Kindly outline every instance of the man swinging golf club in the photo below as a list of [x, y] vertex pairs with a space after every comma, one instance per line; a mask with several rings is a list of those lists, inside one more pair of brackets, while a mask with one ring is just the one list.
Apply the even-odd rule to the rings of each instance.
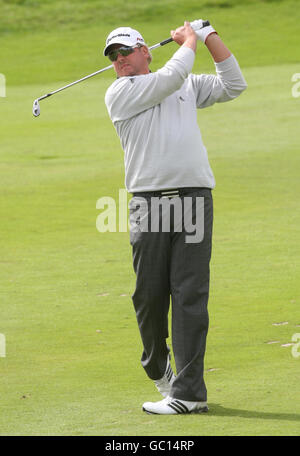
[[[137, 211], [150, 220], [153, 216], [151, 203], [154, 198], [180, 199], [184, 208], [186, 198], [192, 199], [193, 221], [195, 216], [197, 198], [204, 200], [204, 235], [200, 242], [187, 243], [185, 229], [180, 232], [175, 230], [175, 221], [171, 223], [169, 233], [161, 229], [155, 231], [131, 229], [130, 240], [133, 251], [133, 263], [136, 276], [136, 289], [132, 296], [143, 345], [142, 364], [149, 378], [153, 380], [164, 399], [157, 402], [145, 402], [142, 410], [152, 414], [166, 414], [199, 413], [207, 411], [207, 392], [204, 380], [204, 359], [208, 326], [208, 304], [213, 213], [212, 190], [216, 185], [197, 122], [197, 110], [236, 98], [247, 86], [235, 57], [230, 52], [211, 25], [194, 32], [188, 21], [182, 26], [171, 32], [171, 37], [180, 47], [173, 56], [161, 69], [152, 73], [148, 67], [152, 57], [140, 32], [127, 27], [122, 27], [115, 30], [108, 36], [104, 52], [113, 63], [118, 78], [107, 90], [105, 100], [108, 112], [119, 136], [125, 155], [125, 181], [127, 190], [134, 195], [129, 205], [131, 217]], [[192, 74], [198, 40], [205, 44], [215, 63], [216, 75]], [[170, 363], [170, 350], [166, 343], [168, 335], [168, 317], [170, 298], [172, 303], [172, 342], [177, 376], [173, 373]]]

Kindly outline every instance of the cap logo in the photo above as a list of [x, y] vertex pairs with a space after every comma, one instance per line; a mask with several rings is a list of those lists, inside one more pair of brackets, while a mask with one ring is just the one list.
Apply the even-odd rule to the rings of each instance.
[[106, 45], [107, 44], [113, 39], [119, 37], [130, 37], [130, 34], [126, 34], [120, 33], [122, 34], [118, 34], [111, 37], [107, 39]]

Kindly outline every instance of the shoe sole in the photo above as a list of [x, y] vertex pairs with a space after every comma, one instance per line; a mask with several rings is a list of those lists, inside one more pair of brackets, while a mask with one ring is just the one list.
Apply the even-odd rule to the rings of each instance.
[[198, 409], [187, 412], [184, 412], [172, 414], [164, 414], [152, 412], [147, 410], [143, 407], [142, 410], [148, 414], [153, 415], [180, 415], [193, 414], [197, 414], [206, 413], [210, 410], [209, 409], [208, 407], [205, 407]]

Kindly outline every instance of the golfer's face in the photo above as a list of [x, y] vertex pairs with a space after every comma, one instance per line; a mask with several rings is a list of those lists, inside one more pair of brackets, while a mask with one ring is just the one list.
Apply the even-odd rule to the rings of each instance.
[[[133, 52], [127, 56], [123, 56], [118, 53], [117, 60], [113, 62], [114, 69], [119, 77], [127, 76], [131, 76], [149, 73], [148, 62], [147, 58], [149, 53], [145, 47], [140, 48], [135, 48]], [[122, 45], [115, 45], [114, 48], [115, 49], [122, 47]]]

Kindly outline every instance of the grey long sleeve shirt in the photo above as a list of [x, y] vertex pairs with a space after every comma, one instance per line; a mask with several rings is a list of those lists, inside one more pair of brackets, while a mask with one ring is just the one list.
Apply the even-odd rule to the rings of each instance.
[[119, 136], [125, 156], [125, 186], [130, 193], [187, 187], [200, 187], [215, 188], [215, 181], [197, 121], [197, 108], [204, 108], [218, 102], [224, 102], [236, 98], [247, 86], [235, 57], [232, 55], [221, 63], [215, 63], [217, 75], [191, 74], [195, 56], [194, 50], [182, 45], [164, 66], [155, 73], [117, 79], [108, 89], [105, 96], [105, 101], [109, 114]]

